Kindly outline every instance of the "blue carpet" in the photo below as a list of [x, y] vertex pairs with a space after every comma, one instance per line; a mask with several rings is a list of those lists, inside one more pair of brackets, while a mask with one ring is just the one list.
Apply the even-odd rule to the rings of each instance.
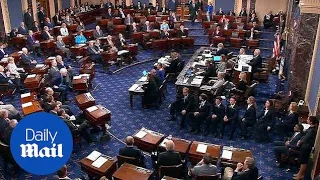
[[[96, 76], [93, 84], [99, 87], [92, 93], [96, 100], [97, 104], [100, 104], [112, 111], [112, 122], [111, 133], [122, 140], [127, 136], [132, 134], [143, 127], [169, 135], [182, 138], [241, 148], [253, 150], [254, 159], [256, 159], [260, 174], [266, 179], [292, 179], [292, 172], [287, 173], [284, 169], [275, 167], [273, 152], [271, 143], [262, 144], [256, 143], [251, 140], [247, 140], [243, 141], [239, 139], [236, 132], [235, 140], [230, 141], [225, 138], [220, 139], [187, 133], [186, 130], [179, 131], [178, 122], [168, 122], [165, 120], [169, 115], [168, 105], [175, 100], [175, 96], [176, 90], [174, 84], [168, 83], [168, 92], [166, 95], [166, 99], [160, 108], [156, 110], [152, 109], [147, 110], [141, 108], [141, 97], [134, 98], [134, 108], [130, 110], [128, 88], [141, 76], [143, 70], [149, 70], [152, 68], [154, 61], [142, 64], [125, 69], [114, 75], [106, 74], [100, 65], [98, 66]], [[117, 156], [119, 148], [124, 146], [120, 141], [115, 138], [111, 138], [108, 142], [95, 143], [90, 147], [84, 142], [83, 148], [79, 148], [75, 147], [76, 153], [73, 154], [68, 163], [68, 169], [70, 178], [83, 177], [84, 175], [79, 166], [78, 161], [85, 157], [93, 150], [97, 150], [110, 156]], [[264, 103], [270, 96], [276, 92], [278, 82], [276, 76], [270, 75], [268, 83], [260, 83], [257, 87], [256, 92], [256, 96], [258, 107], [258, 112], [261, 112]], [[142, 61], [156, 58], [154, 51], [150, 50], [140, 50], [138, 56], [138, 60]], [[19, 173], [17, 179], [46, 179], [49, 177], [39, 176], [34, 176], [27, 173]], [[196, 47], [179, 51], [187, 55], [181, 56], [187, 61], [195, 51]], [[20, 98], [15, 96], [14, 100], [4, 99], [5, 102], [14, 104], [14, 106], [21, 110]], [[0, 179], [11, 179], [11, 175], [3, 172], [1, 168], [2, 178], [0, 173]], [[75, 112], [79, 111], [72, 100], [70, 104]], [[147, 168], [151, 169], [151, 160], [147, 156]], [[204, 42], [204, 40], [196, 38], [196, 43]], [[262, 51], [263, 55], [270, 55], [269, 51]], [[227, 136], [230, 127], [226, 127]], [[186, 22], [186, 26], [189, 27], [190, 23]], [[76, 66], [74, 71], [78, 72]], [[199, 22], [194, 26], [199, 26]], [[75, 97], [72, 93], [70, 96]]]

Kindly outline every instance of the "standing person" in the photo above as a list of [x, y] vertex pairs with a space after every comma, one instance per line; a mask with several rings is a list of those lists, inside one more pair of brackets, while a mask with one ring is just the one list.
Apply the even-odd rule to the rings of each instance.
[[213, 10], [214, 8], [212, 3], [211, 0], [207, 6], [207, 17], [208, 15], [207, 20], [210, 21], [211, 21], [213, 13]]
[[24, 22], [28, 30], [29, 28], [29, 30], [33, 29], [34, 25], [34, 20], [31, 9], [29, 7], [27, 11], [24, 15]]
[[42, 7], [40, 7], [38, 14], [38, 19], [40, 24], [42, 28], [44, 27], [44, 23], [45, 21], [46, 15], [44, 11], [44, 8]]
[[256, 121], [256, 107], [255, 98], [252, 96], [250, 96], [247, 100], [247, 108], [244, 115], [241, 120], [240, 123], [242, 138], [243, 139], [247, 139], [248, 135], [247, 130], [248, 127], [253, 127], [255, 125]]
[[197, 10], [198, 8], [196, 2], [195, 4], [195, 0], [192, 0], [192, 3], [189, 5], [190, 19], [192, 23], [192, 27], [194, 24], [195, 20], [197, 16]]
[[213, 134], [213, 135], [215, 138], [219, 136], [219, 137], [223, 137], [221, 136], [221, 132], [218, 132], [217, 128], [222, 122], [224, 118], [225, 114], [225, 108], [223, 104], [222, 103], [222, 99], [219, 95], [215, 100], [215, 104], [213, 105], [212, 106], [212, 114], [208, 116], [206, 120], [205, 136], [209, 134], [210, 132], [210, 130]]
[[175, 12], [176, 10], [177, 4], [176, 0], [170, 0], [169, 5], [169, 11], [171, 11]]
[[221, 135], [223, 138], [224, 134], [225, 124], [231, 123], [231, 132], [229, 138], [229, 140], [232, 140], [237, 126], [239, 125], [239, 109], [237, 105], [236, 106], [236, 101], [235, 97], [231, 97], [229, 100], [229, 107], [228, 105], [226, 109], [226, 113], [225, 115], [222, 123], [220, 129]]
[[153, 76], [150, 73], [149, 75], [148, 73], [147, 78], [148, 83], [143, 87], [144, 91], [143, 100], [143, 107], [145, 108], [149, 108], [157, 101], [158, 95], [158, 87]]

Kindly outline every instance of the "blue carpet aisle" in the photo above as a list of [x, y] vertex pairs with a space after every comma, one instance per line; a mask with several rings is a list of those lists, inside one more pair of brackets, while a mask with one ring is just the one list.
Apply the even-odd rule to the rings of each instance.
[[[168, 92], [166, 95], [166, 99], [159, 109], [141, 109], [141, 97], [134, 98], [134, 108], [130, 110], [128, 89], [136, 80], [142, 76], [142, 71], [151, 69], [155, 61], [152, 61], [125, 69], [117, 73], [112, 75], [105, 73], [101, 66], [98, 66], [96, 75], [93, 86], [98, 85], [97, 89], [92, 93], [96, 100], [96, 103], [104, 106], [111, 110], [112, 114], [112, 125], [110, 132], [122, 141], [127, 135], [131, 135], [142, 127], [145, 127], [152, 130], [160, 132], [164, 134], [187, 139], [213, 143], [247, 149], [251, 149], [257, 162], [260, 174], [266, 179], [292, 179], [292, 172], [287, 173], [284, 169], [276, 168], [273, 156], [272, 143], [262, 144], [256, 143], [251, 140], [239, 140], [237, 135], [233, 141], [227, 140], [227, 137], [223, 139], [218, 139], [211, 136], [194, 135], [187, 133], [186, 129], [179, 131], [178, 125], [178, 121], [168, 122], [165, 120], [169, 115], [168, 105], [175, 100], [175, 87], [173, 83], [168, 83]], [[78, 163], [79, 160], [87, 156], [92, 150], [96, 150], [113, 157], [118, 154], [118, 149], [124, 145], [120, 141], [115, 138], [111, 138], [108, 142], [98, 142], [88, 147], [83, 141], [83, 148], [75, 147], [75, 152], [68, 163], [68, 169], [70, 177], [73, 178], [84, 176]], [[261, 112], [264, 102], [276, 91], [277, 77], [272, 75], [269, 78], [269, 83], [263, 83], [259, 84], [256, 90], [256, 96], [258, 107], [258, 112]], [[156, 59], [152, 50], [140, 50], [137, 60], [142, 61]], [[50, 176], [46, 177], [40, 176], [34, 176], [26, 173], [22, 173], [18, 175], [17, 179], [50, 179]], [[189, 48], [191, 49], [181, 51], [183, 59], [188, 60], [197, 48]], [[21, 111], [20, 98], [16, 97], [13, 101], [4, 97], [4, 102], [13, 104]], [[0, 170], [0, 179], [12, 179], [12, 175], [4, 174], [3, 169]], [[151, 162], [149, 157], [147, 157], [147, 168], [151, 169]], [[74, 99], [70, 103], [75, 111], [79, 111], [74, 105]], [[189, 32], [192, 34], [202, 33], [203, 37], [203, 32], [196, 30], [198, 32]], [[201, 23], [196, 23], [197, 27], [201, 27]], [[195, 37], [197, 42], [198, 37], [202, 37], [200, 35]], [[229, 126], [226, 130], [228, 136]]]

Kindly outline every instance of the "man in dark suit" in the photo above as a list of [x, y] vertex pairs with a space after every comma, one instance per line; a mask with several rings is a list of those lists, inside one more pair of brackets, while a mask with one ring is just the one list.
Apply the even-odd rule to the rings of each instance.
[[189, 93], [189, 88], [185, 87], [183, 88], [182, 97], [177, 97], [177, 100], [170, 105], [170, 112], [171, 118], [167, 120], [170, 121], [175, 120], [175, 115], [178, 111], [180, 115], [182, 115], [181, 119], [180, 128], [181, 129], [183, 128], [184, 122], [186, 118], [187, 113], [193, 111], [195, 106], [195, 102], [194, 97], [190, 94]]
[[128, 26], [132, 24], [134, 21], [132, 16], [130, 16], [132, 15], [128, 13], [124, 21], [124, 24]]
[[142, 27], [142, 31], [146, 32], [154, 30], [153, 29], [153, 27], [151, 26], [149, 21], [146, 21], [144, 25]]
[[39, 41], [34, 38], [33, 31], [29, 30], [29, 33], [27, 37], [27, 43], [26, 43], [28, 48], [36, 51], [38, 55], [41, 53], [41, 50]]
[[38, 22], [36, 21], [34, 21], [34, 25], [32, 29], [34, 33], [35, 32], [38, 32], [42, 30]]
[[18, 29], [18, 34], [27, 35], [28, 33], [28, 28], [26, 27], [25, 26], [24, 22], [22, 22], [21, 21], [20, 26]]
[[32, 12], [30, 8], [29, 7], [27, 11], [24, 15], [24, 22], [26, 26], [29, 30], [33, 28], [34, 26], [34, 19], [32, 15]]
[[217, 77], [217, 75], [215, 67], [212, 61], [210, 60], [206, 60], [205, 64], [206, 66], [205, 72], [204, 72], [200, 75], [204, 76], [203, 81], [205, 82], [207, 82], [211, 79], [209, 78], [216, 77]]
[[182, 25], [181, 23], [180, 28], [177, 32], [177, 37], [182, 38], [183, 37], [187, 37], [188, 35], [188, 31], [185, 29], [183, 23]]
[[181, 157], [179, 153], [174, 151], [174, 142], [172, 140], [168, 140], [165, 144], [166, 148], [166, 152], [163, 152], [159, 154], [157, 163], [158, 167], [165, 166], [171, 166], [178, 165], [183, 163]]
[[16, 87], [14, 83], [9, 76], [5, 73], [4, 72], [4, 68], [1, 64], [0, 66], [0, 83], [3, 84], [8, 84], [9, 88], [9, 89], [14, 90]]
[[73, 136], [76, 136], [80, 134], [85, 140], [88, 144], [92, 143], [93, 141], [90, 136], [90, 135], [87, 130], [90, 126], [86, 120], [80, 119], [73, 116], [69, 116], [62, 107], [59, 110], [58, 108], [57, 114], [67, 125], [69, 128]]
[[254, 56], [253, 58], [248, 64], [252, 66], [252, 69], [251, 74], [258, 72], [260, 71], [258, 70], [262, 68], [262, 58], [260, 54], [260, 49], [255, 49], [254, 52]]
[[192, 112], [190, 112], [187, 114], [187, 118], [191, 120], [191, 131], [189, 132], [195, 132], [193, 133], [198, 134], [200, 131], [200, 126], [204, 119], [209, 116], [211, 106], [207, 100], [207, 95], [203, 93], [199, 96], [199, 104], [197, 108]]
[[219, 135], [218, 131], [217, 133], [217, 128], [222, 122], [225, 115], [225, 108], [223, 104], [222, 103], [222, 99], [219, 95], [215, 100], [215, 104], [213, 105], [212, 106], [212, 114], [208, 116], [206, 120], [205, 131], [205, 136], [209, 134], [211, 130], [211, 133], [212, 131], [214, 137], [218, 137]]
[[4, 109], [1, 109], [0, 112], [0, 132], [4, 132], [4, 131], [9, 125], [10, 118], [9, 120], [8, 115], [8, 110]]
[[247, 12], [246, 12], [245, 8], [242, 8], [239, 14], [239, 16], [247, 16]]
[[51, 29], [55, 26], [54, 25], [50, 20], [49, 18], [45, 18], [45, 23], [44, 21], [42, 28], [43, 26], [43, 30], [45, 25], [46, 26], [50, 29]]
[[236, 106], [236, 101], [235, 97], [231, 97], [229, 100], [229, 106], [227, 106], [226, 113], [224, 117], [223, 121], [221, 125], [220, 131], [222, 138], [224, 135], [225, 124], [231, 123], [231, 130], [229, 138], [229, 140], [232, 140], [233, 138], [233, 136], [237, 126], [239, 125], [239, 109], [237, 105]]
[[45, 40], [53, 39], [53, 37], [50, 33], [49, 30], [50, 29], [46, 26], [45, 25], [42, 33], [42, 39]]
[[236, 170], [234, 172], [231, 180], [256, 180], [258, 177], [258, 169], [255, 164], [255, 160], [254, 159], [250, 157], [246, 157], [246, 158], [243, 164], [238, 162]]
[[176, 10], [177, 4], [176, 0], [170, 0], [169, 3], [169, 11], [171, 11], [175, 12]]
[[22, 48], [21, 60], [21, 64], [24, 65], [22, 66], [28, 69], [29, 67], [29, 69], [36, 66], [37, 62], [37, 61], [33, 59], [29, 54], [28, 56], [28, 52], [27, 48]]
[[281, 154], [285, 154], [288, 155], [290, 149], [297, 150], [299, 150], [299, 147], [297, 146], [297, 142], [302, 138], [304, 134], [303, 131], [304, 127], [300, 124], [296, 124], [294, 127], [294, 132], [293, 136], [286, 141], [275, 141], [274, 143], [275, 147], [273, 148], [276, 159], [276, 163], [278, 167], [281, 165]]
[[143, 85], [143, 89], [144, 91], [142, 100], [144, 109], [145, 108], [150, 108], [158, 99], [158, 86], [155, 80], [153, 75], [149, 73], [147, 76], [147, 84], [145, 84]]
[[112, 12], [112, 9], [110, 8], [108, 8], [106, 16], [107, 19], [112, 19], [114, 16]]
[[126, 139], [126, 147], [120, 148], [119, 151], [119, 155], [127, 157], [131, 157], [139, 160], [139, 165], [143, 167], [145, 167], [145, 158], [141, 151], [138, 148], [134, 147], [134, 138], [131, 136], [127, 136]]
[[250, 96], [247, 101], [248, 106], [247, 107], [244, 115], [241, 119], [240, 123], [242, 139], [246, 139], [248, 137], [247, 128], [250, 127], [254, 126], [256, 122], [256, 105], [253, 96]]
[[18, 123], [18, 121], [14, 119], [13, 119], [9, 121], [9, 125], [4, 131], [3, 135], [3, 139], [5, 144], [10, 145], [10, 143], [11, 135], [14, 129]]
[[89, 42], [88, 49], [87, 47], [87, 52], [90, 57], [92, 60], [92, 61], [97, 62], [101, 62], [102, 60], [102, 56], [100, 52], [101, 51], [96, 50], [94, 46], [94, 43], [93, 42]]
[[193, 26], [195, 21], [195, 20], [197, 17], [196, 13], [197, 14], [198, 7], [196, 3], [195, 4], [195, 0], [192, 0], [192, 3], [189, 5], [190, 19], [192, 23]]
[[44, 8], [42, 7], [40, 7], [40, 9], [38, 13], [38, 18], [39, 22], [42, 27], [44, 26], [44, 22], [46, 17], [46, 15], [44, 11]]
[[5, 57], [8, 57], [8, 53], [4, 50], [5, 46], [3, 43], [0, 43], [0, 60]]
[[272, 13], [272, 11], [269, 12], [269, 13], [264, 16], [264, 21], [263, 22], [265, 30], [266, 29], [267, 29], [273, 26], [273, 21], [274, 17]]
[[273, 106], [273, 105], [272, 101], [268, 100], [267, 100], [265, 104], [265, 108], [262, 112], [257, 118], [258, 119], [257, 123], [255, 127], [255, 140], [258, 142], [265, 142], [269, 140], [268, 132], [272, 129], [275, 123], [275, 114], [272, 108]]
[[97, 39], [105, 36], [104, 35], [104, 34], [100, 28], [101, 27], [97, 25], [95, 28], [94, 32], [93, 33], [94, 38]]
[[[69, 87], [69, 86], [68, 82], [65, 82], [64, 79], [65, 74], [67, 74], [67, 72], [62, 72], [65, 70], [63, 70], [64, 68], [60, 70], [58, 69], [56, 60], [53, 60], [51, 63], [51, 67], [49, 71], [49, 74], [51, 82], [51, 86], [58, 91], [61, 92], [61, 96], [60, 97], [62, 102], [68, 101], [67, 100], [67, 94]], [[65, 71], [67, 71], [66, 68]]]
[[224, 48], [224, 47], [223, 43], [219, 43], [217, 46], [217, 49], [216, 56], [221, 56], [222, 54], [226, 55], [230, 53], [230, 51], [228, 49]]

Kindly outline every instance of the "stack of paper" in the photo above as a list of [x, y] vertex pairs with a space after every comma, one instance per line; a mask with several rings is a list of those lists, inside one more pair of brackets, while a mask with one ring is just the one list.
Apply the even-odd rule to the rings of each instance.
[[141, 77], [138, 81], [143, 82], [147, 81], [147, 77], [145, 76]]
[[223, 150], [221, 158], [231, 160], [232, 156], [232, 151], [227, 150]]
[[93, 166], [97, 168], [100, 168], [104, 163], [108, 161], [109, 160], [101, 156], [99, 158], [92, 163], [92, 167]]
[[23, 108], [27, 107], [32, 106], [32, 102], [30, 102], [22, 104], [22, 108]]
[[1, 62], [7, 62], [8, 60], [9, 59], [5, 57], [1, 59]]
[[195, 79], [197, 78], [193, 79], [194, 80], [190, 83], [193, 85], [200, 85], [201, 84], [203, 79]]
[[81, 74], [78, 76], [82, 77], [86, 77], [88, 80], [90, 78], [90, 74]]
[[29, 97], [31, 94], [30, 92], [28, 93], [21, 94], [21, 98]]
[[98, 109], [96, 106], [94, 106], [87, 108], [87, 110], [88, 112], [92, 112]]
[[36, 68], [40, 68], [44, 67], [44, 64], [38, 64], [37, 63]]
[[137, 84], [133, 84], [129, 89], [129, 91], [134, 91], [140, 86]]
[[203, 144], [198, 144], [196, 151], [196, 152], [201, 153], [206, 153], [207, 149], [207, 145]]
[[32, 75], [28, 75], [27, 78], [32, 78], [36, 77], [36, 74], [30, 74]]
[[147, 135], [147, 132], [146, 132], [142, 130], [141, 130], [134, 136], [141, 139], [142, 138]]
[[127, 50], [120, 50], [122, 51], [118, 51], [118, 55], [120, 55], [130, 52]]
[[97, 151], [93, 151], [93, 152], [89, 154], [86, 158], [92, 161], [94, 161], [100, 157], [101, 155], [101, 153]]
[[49, 60], [54, 60], [56, 58], [54, 57], [48, 57]]
[[81, 76], [73, 76], [73, 78], [74, 80], [79, 79], [81, 79]]

